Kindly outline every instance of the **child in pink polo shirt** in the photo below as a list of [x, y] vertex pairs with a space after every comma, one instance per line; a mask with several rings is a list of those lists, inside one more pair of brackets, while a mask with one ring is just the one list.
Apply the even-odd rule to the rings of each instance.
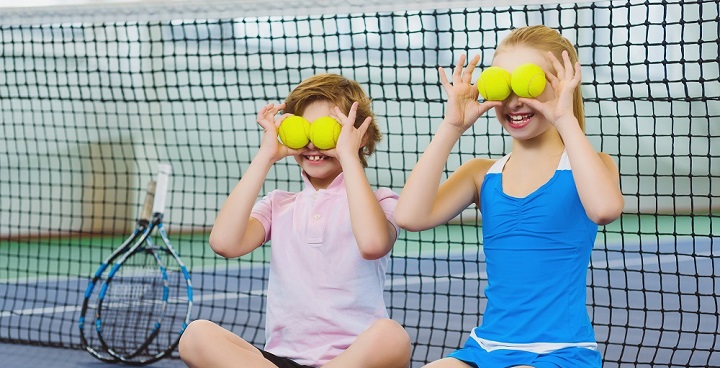
[[[209, 321], [198, 320], [191, 323], [182, 336], [179, 347], [181, 357], [189, 367], [305, 367], [380, 368], [409, 367], [411, 351], [410, 340], [404, 328], [388, 317], [383, 297], [384, 282], [390, 251], [396, 240], [398, 228], [394, 221], [394, 210], [399, 196], [388, 188], [372, 189], [363, 171], [381, 136], [370, 107], [370, 100], [358, 83], [335, 74], [321, 74], [306, 79], [291, 92], [282, 105], [266, 105], [258, 114], [258, 122], [264, 131], [259, 151], [219, 212], [210, 237], [210, 245], [216, 253], [229, 258], [243, 256], [272, 239], [269, 282], [267, 292], [266, 343], [263, 349], [259, 349], [235, 334]], [[341, 123], [342, 128], [336, 148], [321, 151], [311, 143], [300, 149], [291, 149], [277, 141], [278, 127], [283, 120], [292, 114], [302, 116], [311, 122], [323, 116], [330, 116]], [[275, 189], [255, 204], [271, 165], [288, 156], [293, 156], [300, 168], [305, 189], [295, 193]]]

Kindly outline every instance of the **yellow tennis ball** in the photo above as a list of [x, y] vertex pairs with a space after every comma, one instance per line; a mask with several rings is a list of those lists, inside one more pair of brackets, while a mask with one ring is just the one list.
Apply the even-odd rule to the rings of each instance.
[[309, 137], [310, 123], [302, 117], [293, 115], [295, 116], [290, 116], [283, 120], [278, 130], [278, 135], [283, 144], [292, 149], [298, 149], [307, 145], [309, 141]]
[[314, 146], [322, 150], [330, 149], [336, 146], [342, 127], [336, 120], [328, 116], [327, 116], [316, 119], [310, 126], [310, 130], [309, 137]]
[[534, 98], [540, 95], [544, 90], [546, 86], [546, 77], [544, 72], [541, 67], [535, 64], [527, 63], [519, 66], [512, 72], [511, 81], [511, 86], [513, 91], [517, 96], [527, 98]]
[[511, 77], [510, 73], [505, 69], [495, 66], [491, 66], [483, 71], [477, 81], [476, 85], [481, 96], [486, 100], [497, 101], [501, 101], [505, 99], [510, 95], [511, 91], [510, 85]]

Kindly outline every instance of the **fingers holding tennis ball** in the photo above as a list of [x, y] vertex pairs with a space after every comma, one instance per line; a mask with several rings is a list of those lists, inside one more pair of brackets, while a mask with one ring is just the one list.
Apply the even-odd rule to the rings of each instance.
[[329, 116], [325, 116], [317, 119], [310, 125], [309, 132], [309, 140], [312, 142], [314, 146], [321, 150], [327, 150], [335, 147], [338, 141], [342, 129], [342, 125], [335, 119]]
[[292, 115], [283, 120], [278, 129], [278, 136], [283, 144], [289, 148], [294, 149], [300, 149], [312, 142], [314, 146], [321, 150], [327, 150], [335, 147], [342, 129], [342, 125], [336, 120], [329, 116], [319, 118], [311, 123], [301, 116]]
[[[360, 128], [356, 129], [353, 126], [357, 108], [357, 103], [354, 103], [346, 117], [336, 106], [335, 113], [328, 116], [320, 117], [311, 123], [304, 118], [300, 116], [293, 115], [289, 116], [282, 121], [278, 129], [278, 137], [283, 144], [289, 148], [294, 149], [300, 149], [312, 142], [313, 146], [320, 150], [330, 150], [336, 147], [342, 131], [344, 130], [343, 125], [347, 125], [352, 130], [361, 130], [361, 138], [368, 126], [365, 121]], [[373, 120], [368, 116], [368, 121]]]
[[547, 82], [545, 74], [541, 67], [535, 64], [527, 63], [519, 66], [514, 70], [511, 76], [511, 86], [513, 91], [517, 96], [525, 98], [536, 98], [543, 92], [546, 86]]
[[373, 120], [372, 116], [367, 116], [358, 126], [358, 120], [357, 111], [359, 106], [358, 102], [354, 102], [347, 114], [336, 106], [330, 116], [336, 120], [341, 126], [341, 130], [336, 148], [325, 151], [327, 154], [338, 159], [342, 162], [348, 160], [357, 160], [359, 151], [365, 144], [365, 136]]
[[485, 100], [496, 101], [501, 101], [506, 99], [511, 93], [511, 74], [503, 68], [492, 66], [483, 71], [477, 81], [476, 85], [480, 94]]
[[477, 81], [476, 85], [480, 94], [485, 100], [494, 101], [504, 101], [513, 91], [518, 97], [529, 98], [536, 98], [544, 91], [547, 81], [545, 74], [541, 67], [535, 64], [527, 63], [519, 66], [511, 73], [501, 67], [491, 66], [483, 71]]

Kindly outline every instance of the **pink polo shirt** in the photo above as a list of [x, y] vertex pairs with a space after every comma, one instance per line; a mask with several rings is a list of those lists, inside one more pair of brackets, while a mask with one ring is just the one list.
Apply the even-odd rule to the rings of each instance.
[[[347, 195], [342, 172], [327, 189], [315, 190], [303, 172], [304, 189], [296, 194], [275, 189], [255, 204], [251, 215], [262, 223], [266, 232], [265, 241], [272, 240], [269, 281], [267, 293], [266, 336], [265, 350], [304, 365], [321, 366], [341, 353], [374, 321], [388, 316], [383, 296], [385, 277], [390, 254], [376, 260], [366, 260], [361, 257], [351, 226]], [[379, 188], [375, 195], [388, 220], [399, 230], [393, 216], [399, 196], [388, 188]]]

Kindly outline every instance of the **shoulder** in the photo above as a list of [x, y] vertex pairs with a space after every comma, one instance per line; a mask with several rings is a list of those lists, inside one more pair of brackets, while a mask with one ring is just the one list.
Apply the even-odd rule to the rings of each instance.
[[379, 202], [383, 201], [384, 200], [393, 200], [397, 201], [399, 197], [399, 195], [395, 192], [389, 188], [383, 187], [381, 187], [374, 191], [375, 196]]
[[475, 158], [463, 163], [448, 179], [447, 183], [452, 183], [451, 188], [461, 189], [467, 187], [464, 185], [472, 185], [474, 196], [476, 195], [482, 186], [488, 173], [498, 160], [483, 158]]
[[497, 160], [484, 158], [475, 158], [465, 162], [461, 165], [460, 169], [468, 170], [472, 172], [483, 172], [481, 171], [487, 172], [489, 169]]
[[291, 202], [295, 200], [299, 194], [298, 192], [290, 192], [282, 190], [272, 190], [261, 198], [260, 202], [274, 202], [276, 203]]
[[498, 160], [482, 158], [475, 158], [465, 162], [455, 171], [454, 175], [459, 175], [473, 178], [482, 180], [492, 167]]
[[448, 180], [448, 182], [459, 183], [465, 183], [466, 187], [456, 183], [455, 188], [465, 188], [472, 189], [472, 201], [479, 206], [480, 202], [479, 194], [485, 180], [485, 177], [498, 160], [483, 158], [475, 158], [463, 163], [451, 176]]

